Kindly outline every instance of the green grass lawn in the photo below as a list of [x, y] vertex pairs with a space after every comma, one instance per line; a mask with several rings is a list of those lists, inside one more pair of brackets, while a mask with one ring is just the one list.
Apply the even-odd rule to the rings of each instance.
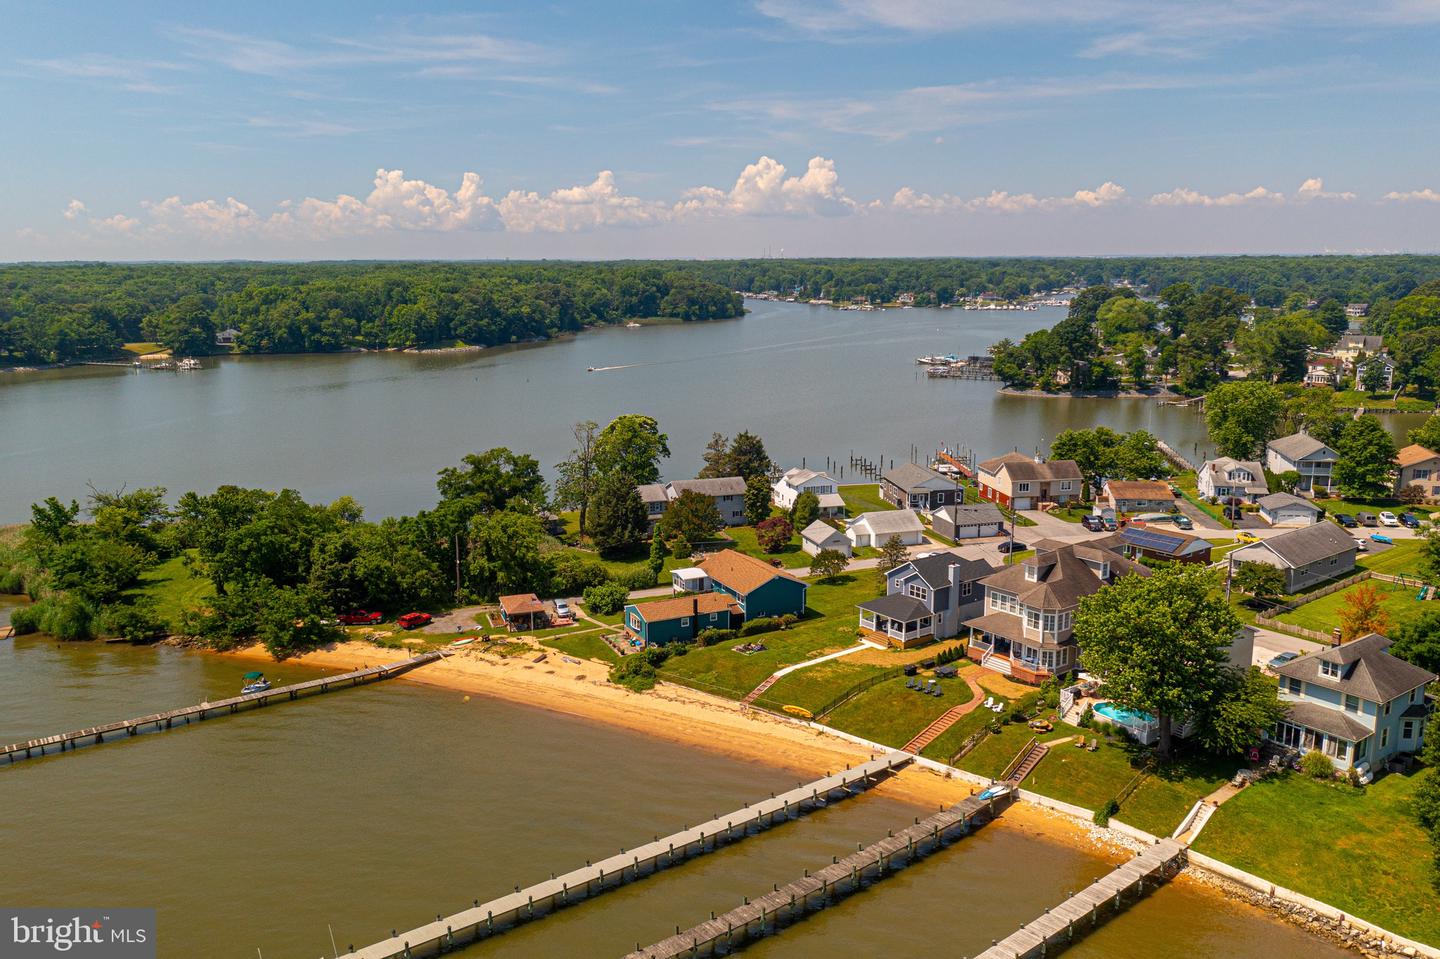
[[1342, 513], [1352, 515], [1362, 512], [1377, 514], [1384, 509], [1398, 513], [1408, 511], [1423, 519], [1436, 511], [1438, 507], [1423, 505], [1404, 505], [1397, 499], [1387, 497], [1371, 500], [1364, 500], [1333, 498], [1316, 498], [1314, 504], [1326, 510], [1327, 515], [1331, 516]]
[[991, 721], [1005, 713], [997, 714], [982, 708], [978, 708], [959, 720], [920, 751], [924, 757], [948, 763], [969, 737]]
[[568, 636], [554, 636], [541, 639], [541, 644], [577, 658], [599, 660], [609, 663], [618, 662], [619, 657], [612, 648], [601, 639], [601, 633], [594, 632]]
[[1357, 560], [1360, 566], [1378, 573], [1422, 577], [1422, 562], [1425, 543], [1423, 540], [1396, 540], [1394, 546], [1384, 551], [1371, 554], [1361, 554]]
[[842, 731], [891, 746], [901, 747], [947, 710], [970, 700], [971, 694], [968, 685], [959, 679], [940, 681], [943, 696], [927, 695], [905, 687], [905, 678], [892, 678], [860, 693], [836, 709], [825, 718], [826, 724]]
[[184, 555], [172, 558], [142, 573], [139, 586], [127, 592], [128, 596], [134, 597], [143, 596], [148, 597], [156, 603], [157, 612], [170, 624], [172, 631], [178, 629], [184, 612], [198, 607], [215, 594], [213, 583], [206, 577], [197, 575], [184, 565]]
[[838, 490], [842, 497], [849, 515], [853, 517], [865, 512], [897, 509], [894, 505], [882, 499], [879, 494], [879, 487], [877, 483], [860, 484], [839, 486]]
[[[1005, 723], [1000, 728], [1000, 732], [988, 735], [969, 753], [959, 761], [959, 767], [970, 772], [992, 779], [999, 777], [1032, 736], [1042, 742], [1089, 733], [1064, 723], [1057, 723], [1050, 733], [1040, 733], [1030, 730], [1027, 725]], [[991, 713], [991, 718], [1008, 715]], [[1066, 748], [1063, 744], [1055, 749]]]
[[861, 682], [883, 671], [886, 667], [873, 664], [857, 663], [842, 658], [825, 662], [790, 673], [780, 679], [757, 700], [755, 704], [778, 711], [787, 705], [799, 706], [814, 714]]
[[1066, 522], [1079, 523], [1086, 516], [1091, 515], [1092, 509], [1082, 506], [1066, 506], [1050, 510], [1047, 515], [1057, 518]]
[[1397, 400], [1392, 392], [1373, 394], [1360, 390], [1341, 390], [1334, 393], [1333, 402], [1336, 407], [1350, 408], [1363, 406], [1367, 409], [1396, 409], [1403, 412], [1427, 412], [1436, 408], [1433, 402], [1412, 397], [1401, 396]]
[[726, 531], [735, 544], [734, 548], [746, 554], [760, 558], [768, 562], [774, 559], [779, 559], [785, 568], [806, 568], [810, 565], [811, 557], [803, 551], [798, 531], [778, 553], [766, 553], [759, 545], [754, 528], [749, 526], [732, 527]]
[[[844, 575], [829, 583], [811, 582], [806, 619], [789, 629], [773, 631], [745, 639], [738, 639], [695, 651], [667, 662], [660, 671], [662, 676], [693, 683], [700, 688], [733, 698], [741, 698], [777, 669], [853, 645], [857, 640], [858, 619], [854, 604], [875, 597], [881, 590], [873, 571], [866, 570]], [[751, 641], [763, 643], [767, 648], [764, 652], [746, 655], [735, 652], [732, 646]]]
[[1411, 813], [1411, 803], [1422, 774], [1386, 776], [1362, 791], [1345, 786], [1331, 786], [1292, 774], [1252, 785], [1218, 809], [1195, 844], [1196, 850], [1411, 938], [1440, 944], [1440, 895], [1431, 884], [1431, 862], [1428, 840]]
[[123, 344], [122, 349], [126, 352], [141, 355], [157, 352], [165, 349], [162, 344], [155, 342], [137, 342]]
[[1239, 761], [1198, 753], [1192, 756], [1183, 756], [1151, 773], [1123, 803], [1118, 818], [1128, 824], [1162, 837], [1170, 835], [1196, 801], [1213, 792], [1230, 779], [1239, 767]]
[[[1093, 753], [1068, 743], [1057, 746], [1048, 753], [1023, 784], [1024, 788], [1091, 810], [1099, 809], [1118, 794], [1138, 772], [1137, 747], [1129, 744], [1119, 744], [1102, 738], [1100, 748]], [[1126, 818], [1123, 808], [1119, 818]]]
[[1312, 601], [1279, 616], [1281, 622], [1308, 629], [1327, 632], [1339, 625], [1339, 614], [1348, 596], [1363, 586], [1373, 587], [1381, 597], [1384, 610], [1389, 614], [1392, 624], [1399, 624], [1411, 620], [1428, 608], [1427, 604], [1415, 600], [1417, 588], [1388, 583], [1380, 580], [1369, 580]]

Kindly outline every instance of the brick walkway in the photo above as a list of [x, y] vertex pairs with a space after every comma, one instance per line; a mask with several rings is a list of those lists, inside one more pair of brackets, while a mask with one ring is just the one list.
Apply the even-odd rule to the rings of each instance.
[[918, 755], [923, 748], [931, 743], [964, 716], [972, 712], [981, 705], [981, 696], [982, 690], [970, 675], [962, 673], [960, 677], [965, 680], [971, 692], [971, 698], [965, 703], [951, 708], [935, 720], [902, 748], [902, 751]]

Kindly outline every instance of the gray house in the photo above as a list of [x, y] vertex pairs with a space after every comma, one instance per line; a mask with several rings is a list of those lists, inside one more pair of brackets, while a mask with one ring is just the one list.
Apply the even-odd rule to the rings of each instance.
[[1333, 468], [1339, 454], [1324, 443], [1303, 432], [1273, 440], [1267, 444], [1265, 466], [1271, 473], [1297, 472], [1300, 477], [1298, 488], [1304, 491], [1328, 492], [1333, 484]]
[[1348, 574], [1354, 569], [1357, 550], [1356, 540], [1334, 523], [1324, 522], [1292, 530], [1229, 553], [1232, 565], [1248, 562], [1261, 562], [1281, 569], [1285, 576], [1285, 592], [1292, 593], [1330, 579]]
[[1315, 651], [1274, 669], [1280, 678], [1280, 699], [1288, 708], [1288, 716], [1273, 729], [1271, 738], [1297, 751], [1319, 750], [1329, 757], [1333, 765], [1342, 770], [1358, 766], [1381, 768], [1389, 759], [1403, 753], [1415, 754], [1420, 751], [1430, 710], [1424, 687], [1438, 677], [1389, 653], [1390, 640], [1380, 634], [1370, 634], [1337, 647]]
[[852, 555], [852, 545], [848, 537], [841, 531], [822, 520], [818, 519], [800, 532], [803, 552], [813, 557], [826, 548], [837, 551], [848, 557]]
[[938, 534], [954, 540], [1003, 535], [1006, 521], [998, 507], [991, 503], [979, 503], [966, 505], [948, 505], [938, 508], [932, 515], [932, 529]]
[[727, 477], [672, 481], [665, 484], [648, 484], [637, 487], [637, 492], [646, 507], [647, 515], [652, 530], [663, 514], [669, 503], [679, 497], [682, 492], [691, 491], [713, 499], [725, 526], [743, 525], [746, 521], [744, 505], [745, 479], [738, 477]]
[[905, 463], [892, 469], [884, 474], [879, 485], [880, 496], [897, 507], [907, 507], [928, 513], [942, 506], [959, 502], [963, 495], [962, 490], [957, 481], [917, 464]]
[[983, 610], [983, 591], [978, 581], [996, 571], [986, 561], [965, 559], [953, 553], [940, 552], [912, 560], [890, 571], [887, 577], [887, 595], [858, 605], [860, 629], [892, 645], [909, 648], [934, 640], [949, 638], [960, 634], [962, 622]]
[[1311, 502], [1293, 494], [1284, 492], [1278, 492], [1264, 496], [1257, 501], [1260, 515], [1264, 520], [1273, 526], [1308, 526], [1320, 522], [1324, 512]]

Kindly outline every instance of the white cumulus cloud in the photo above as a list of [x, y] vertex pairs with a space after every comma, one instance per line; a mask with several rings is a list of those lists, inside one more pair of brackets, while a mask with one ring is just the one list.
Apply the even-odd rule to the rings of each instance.
[[768, 156], [761, 156], [756, 162], [745, 167], [729, 192], [710, 186], [689, 189], [675, 209], [680, 214], [715, 213], [739, 215], [840, 214], [854, 212], [858, 205], [847, 196], [840, 184], [834, 161], [818, 156], [811, 158], [803, 175], [787, 176], [787, 167]]
[[1015, 213], [1036, 210], [1055, 210], [1071, 208], [1099, 208], [1122, 202], [1128, 197], [1125, 188], [1111, 181], [1107, 181], [1094, 189], [1081, 189], [1067, 196], [1038, 196], [1033, 193], [1011, 193], [1007, 191], [992, 191], [989, 195], [967, 198], [947, 194], [933, 195], [916, 191], [909, 187], [903, 187], [894, 194], [889, 204], [892, 208], [900, 211], [932, 213], [974, 211], [988, 211]]
[[1440, 193], [1430, 187], [1418, 190], [1408, 191], [1392, 191], [1384, 195], [1383, 200], [1397, 202], [1421, 202], [1440, 203]]
[[567, 232], [607, 226], [641, 226], [654, 224], [670, 218], [669, 204], [625, 195], [618, 190], [613, 172], [605, 169], [590, 184], [559, 189], [543, 195], [536, 192], [512, 191], [499, 201], [499, 212], [506, 229], [517, 232]]

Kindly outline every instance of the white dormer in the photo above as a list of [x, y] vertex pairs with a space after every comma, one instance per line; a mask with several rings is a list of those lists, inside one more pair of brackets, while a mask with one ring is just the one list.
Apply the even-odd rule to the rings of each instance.
[[1035, 566], [1027, 563], [1024, 568], [1025, 570], [1025, 577], [1027, 581], [1032, 582], [1038, 581], [1038, 568]]

